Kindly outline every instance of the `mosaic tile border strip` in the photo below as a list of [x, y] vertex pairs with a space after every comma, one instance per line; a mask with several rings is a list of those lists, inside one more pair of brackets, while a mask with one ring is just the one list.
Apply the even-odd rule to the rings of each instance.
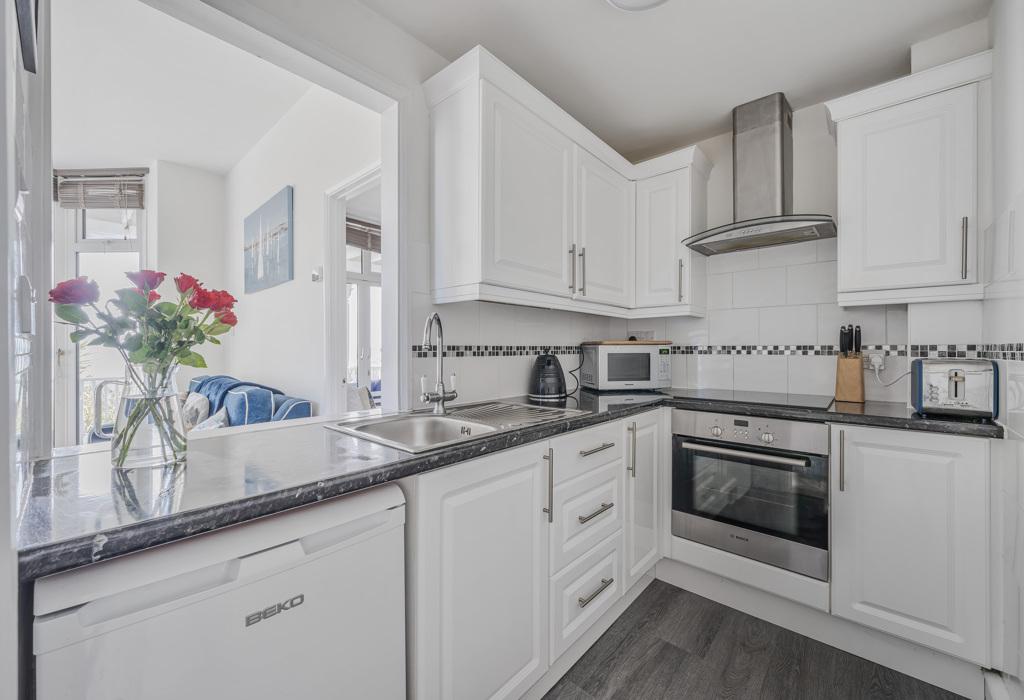
[[978, 357], [986, 359], [997, 359], [1015, 361], [1024, 361], [1024, 343], [1019, 342], [1017, 343], [983, 344], [978, 346]]
[[[720, 345], [716, 346], [680, 345], [672, 345], [669, 352], [674, 355], [830, 355], [834, 356], [839, 354], [838, 346], [830, 345]], [[534, 356], [548, 353], [560, 355], [579, 355], [581, 346], [575, 345], [445, 345], [444, 357], [491, 357]], [[865, 345], [862, 349], [866, 352], [877, 352], [889, 356], [908, 356], [908, 349], [907, 345]], [[414, 357], [421, 358], [436, 357], [437, 352], [428, 346], [413, 345], [411, 349]]]

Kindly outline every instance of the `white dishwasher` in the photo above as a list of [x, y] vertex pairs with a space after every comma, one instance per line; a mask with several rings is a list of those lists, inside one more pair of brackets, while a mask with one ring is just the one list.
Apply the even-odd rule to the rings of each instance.
[[33, 641], [38, 700], [93, 700], [320, 699], [397, 700], [405, 697], [404, 499], [398, 486], [386, 485], [38, 580], [35, 585]]

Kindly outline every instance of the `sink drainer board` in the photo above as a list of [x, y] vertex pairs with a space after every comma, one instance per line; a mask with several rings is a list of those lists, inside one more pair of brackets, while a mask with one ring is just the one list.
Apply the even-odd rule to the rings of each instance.
[[350, 419], [325, 426], [329, 429], [412, 453], [425, 452], [485, 437], [495, 433], [557, 420], [584, 413], [580, 410], [543, 407], [501, 402], [480, 402], [451, 408], [446, 415], [436, 415], [429, 411], [420, 411]]

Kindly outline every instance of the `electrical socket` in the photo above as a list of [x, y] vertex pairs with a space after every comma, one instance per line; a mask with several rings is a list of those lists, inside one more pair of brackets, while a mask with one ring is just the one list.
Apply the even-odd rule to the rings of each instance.
[[865, 370], [873, 371], [877, 367], [879, 371], [884, 371], [885, 367], [884, 360], [884, 355], [881, 353], [873, 353], [869, 354], [863, 354], [863, 366]]

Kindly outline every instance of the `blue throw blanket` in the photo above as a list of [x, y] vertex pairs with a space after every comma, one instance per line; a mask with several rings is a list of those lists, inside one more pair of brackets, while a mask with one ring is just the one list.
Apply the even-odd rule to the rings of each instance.
[[216, 413], [224, 404], [225, 397], [230, 390], [243, 385], [248, 386], [253, 386], [269, 390], [273, 394], [284, 394], [280, 390], [246, 381], [242, 381], [227, 375], [212, 375], [195, 379], [189, 390], [200, 393], [208, 399], [210, 404], [210, 415]]

